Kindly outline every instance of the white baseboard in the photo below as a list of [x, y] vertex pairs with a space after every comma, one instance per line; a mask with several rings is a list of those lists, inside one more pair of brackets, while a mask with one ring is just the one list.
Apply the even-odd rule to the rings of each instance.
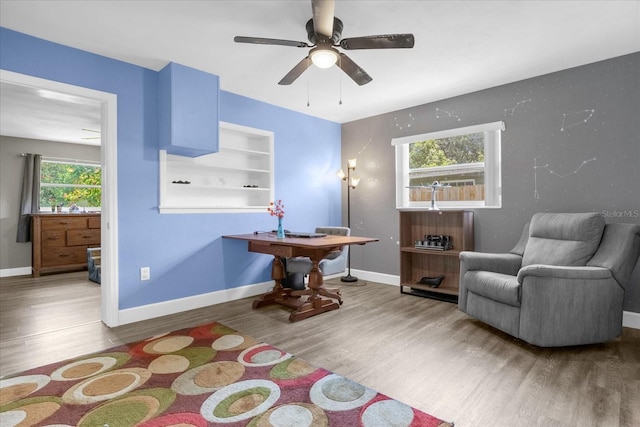
[[640, 313], [625, 311], [623, 313], [623, 326], [626, 327], [636, 329], [640, 329]]
[[9, 277], [18, 276], [31, 275], [32, 273], [32, 268], [33, 267], [30, 266], [26, 267], [13, 268], [5, 269], [1, 269], [0, 272], [0, 277]]
[[[267, 282], [218, 291], [184, 298], [146, 305], [129, 309], [120, 310], [118, 316], [118, 325], [122, 325], [182, 312], [258, 295], [265, 293], [273, 288], [273, 281]], [[385, 274], [352, 269], [352, 275], [356, 275], [360, 280], [368, 280], [391, 285], [399, 285], [399, 276]], [[325, 280], [342, 277], [344, 273], [324, 277]]]
[[351, 275], [356, 277], [362, 280], [367, 280], [379, 283], [390, 285], [399, 286], [400, 282], [400, 276], [361, 270], [351, 269]]
[[[187, 311], [262, 294], [273, 288], [273, 281], [250, 285], [203, 294], [141, 306], [129, 309], [119, 310], [118, 325], [122, 325]], [[215, 310], [214, 306], [211, 310]]]

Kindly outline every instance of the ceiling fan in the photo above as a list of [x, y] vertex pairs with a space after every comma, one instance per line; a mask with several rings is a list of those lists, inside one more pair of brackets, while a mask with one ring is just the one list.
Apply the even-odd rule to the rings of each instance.
[[234, 37], [234, 42], [243, 43], [287, 46], [303, 48], [312, 48], [307, 56], [294, 67], [278, 84], [283, 85], [291, 85], [312, 63], [320, 68], [328, 68], [335, 64], [359, 85], [364, 85], [373, 80], [367, 73], [345, 54], [338, 51], [336, 46], [345, 50], [372, 49], [413, 48], [414, 44], [414, 34], [398, 34], [376, 35], [341, 39], [343, 22], [334, 16], [335, 0], [312, 0], [312, 7], [313, 17], [306, 23], [306, 29], [311, 45], [305, 42], [278, 39], [238, 36]]

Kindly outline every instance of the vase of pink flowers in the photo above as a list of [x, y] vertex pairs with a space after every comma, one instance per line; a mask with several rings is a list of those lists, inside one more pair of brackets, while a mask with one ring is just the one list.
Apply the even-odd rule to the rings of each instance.
[[276, 234], [277, 239], [284, 239], [285, 237], [284, 229], [282, 224], [282, 220], [285, 213], [284, 209], [284, 205], [280, 199], [274, 202], [270, 202], [268, 210], [271, 216], [276, 216], [278, 219], [278, 224]]

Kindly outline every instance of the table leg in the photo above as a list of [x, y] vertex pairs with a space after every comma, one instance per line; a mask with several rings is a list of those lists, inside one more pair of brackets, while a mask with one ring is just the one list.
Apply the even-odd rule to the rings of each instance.
[[[323, 285], [323, 276], [319, 269], [319, 263], [322, 257], [312, 259], [312, 268], [309, 274], [309, 278], [308, 289], [301, 291], [292, 291], [291, 295], [310, 295], [308, 299], [290, 314], [289, 321], [294, 322], [328, 311], [338, 309], [343, 302], [338, 289], [326, 289]], [[324, 296], [337, 299], [339, 303], [326, 299], [320, 297]]]
[[287, 306], [291, 308], [297, 308], [303, 303], [300, 299], [291, 295], [291, 289], [287, 289], [282, 286], [282, 282], [285, 277], [285, 270], [284, 265], [280, 256], [275, 256], [272, 265], [272, 277], [275, 282], [273, 289], [269, 292], [262, 295], [256, 300], [253, 301], [252, 307], [255, 309], [273, 304], [279, 304]]

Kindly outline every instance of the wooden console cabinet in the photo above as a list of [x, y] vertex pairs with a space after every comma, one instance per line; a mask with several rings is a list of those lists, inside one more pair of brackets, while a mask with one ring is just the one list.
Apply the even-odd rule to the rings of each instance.
[[87, 247], [100, 247], [101, 235], [101, 219], [100, 214], [34, 214], [32, 218], [32, 268], [34, 277], [38, 277], [42, 274], [87, 269]]
[[[399, 223], [400, 227], [400, 287], [401, 293], [423, 296], [457, 303], [459, 284], [459, 252], [474, 249], [473, 211], [449, 210], [432, 211], [428, 210], [401, 210]], [[425, 235], [442, 235], [451, 236], [453, 248], [448, 250], [440, 250], [420, 248], [415, 246], [415, 242], [423, 240]], [[444, 279], [438, 287], [432, 287], [417, 283], [424, 277], [436, 277], [444, 274]]]

